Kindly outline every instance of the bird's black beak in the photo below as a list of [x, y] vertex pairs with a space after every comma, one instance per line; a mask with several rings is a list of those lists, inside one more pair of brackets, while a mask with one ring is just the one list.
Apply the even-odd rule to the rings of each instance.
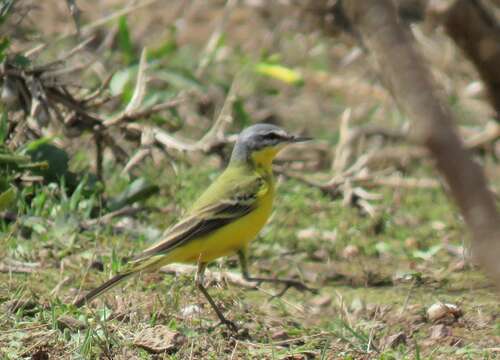
[[303, 142], [313, 140], [313, 138], [304, 136], [291, 135], [293, 136], [290, 136], [290, 140], [289, 141], [293, 143]]

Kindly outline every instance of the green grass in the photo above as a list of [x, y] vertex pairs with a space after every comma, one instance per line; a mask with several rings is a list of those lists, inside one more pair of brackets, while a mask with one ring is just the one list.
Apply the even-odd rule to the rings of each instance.
[[[157, 273], [135, 276], [80, 310], [69, 305], [81, 291], [89, 290], [119, 271], [125, 260], [154, 242], [169, 225], [174, 223], [222, 169], [220, 156], [174, 152], [162, 153], [160, 164], [147, 157], [130, 175], [122, 175], [123, 165], [106, 156], [102, 185], [92, 175], [94, 143], [84, 134], [55, 155], [70, 160], [61, 164], [67, 179], [21, 187], [11, 209], [17, 216], [16, 220], [0, 219], [0, 265], [23, 268], [22, 273], [0, 271], [0, 358], [9, 360], [47, 355], [56, 359], [219, 359], [223, 358], [260, 359], [497, 359], [500, 334], [498, 297], [488, 279], [472, 264], [459, 265], [462, 259], [445, 251], [444, 241], [454, 246], [467, 245], [468, 233], [455, 207], [442, 189], [373, 189], [383, 197], [371, 203], [378, 208], [375, 219], [346, 204], [298, 181], [279, 178], [275, 209], [270, 221], [250, 248], [250, 272], [265, 276], [298, 277], [321, 292], [317, 295], [290, 290], [281, 298], [269, 299], [281, 289], [265, 284], [256, 291], [225, 282], [210, 283], [209, 291], [227, 315], [248, 331], [249, 337], [234, 338], [225, 328], [215, 326], [218, 319], [194, 285], [192, 274], [170, 275]], [[106, 70], [115, 71], [108, 91], [117, 99], [102, 111], [107, 114], [123, 110], [132, 96], [141, 49], [147, 45], [150, 81], [145, 103], [154, 103], [173, 97], [183, 90], [198, 89], [207, 99], [192, 98], [182, 110], [175, 109], [141, 122], [161, 127], [170, 133], [198, 140], [211, 125], [234, 78], [244, 69], [250, 70], [248, 83], [243, 84], [233, 109], [232, 133], [259, 120], [275, 121], [290, 130], [305, 130], [327, 145], [327, 154], [318, 168], [305, 167], [304, 172], [330, 173], [331, 152], [339, 138], [338, 117], [345, 108], [364, 109], [351, 126], [376, 122], [382, 111], [385, 126], [400, 126], [405, 120], [395, 106], [363, 96], [352, 100], [353, 90], [312, 81], [309, 74], [319, 70], [354, 86], [353, 73], [366, 86], [374, 81], [368, 62], [359, 60], [363, 69], [338, 66], [351, 47], [316, 34], [274, 33], [274, 25], [268, 34], [274, 39], [269, 48], [249, 50], [227, 31], [210, 54], [202, 53], [203, 44], [183, 43], [173, 25], [152, 44], [135, 38], [134, 19], [124, 16], [115, 22], [118, 33], [115, 47], [100, 55]], [[160, 324], [185, 336], [186, 341], [166, 354], [153, 355], [133, 344], [141, 330]], [[451, 336], [432, 340], [434, 325], [425, 318], [427, 308], [438, 301], [458, 304], [464, 315], [449, 325]], [[139, 207], [143, 210], [129, 217], [122, 216], [102, 225], [91, 221], [124, 204]], [[426, 161], [419, 161], [404, 170], [412, 177], [436, 177], [434, 170]], [[497, 189], [500, 184], [497, 160], [489, 155], [481, 157]], [[239, 272], [235, 256], [215, 261], [209, 269]], [[388, 337], [403, 332], [407, 341], [391, 348], [384, 345]], [[93, 72], [79, 81], [93, 88], [100, 82]], [[210, 59], [203, 76], [195, 75], [202, 59]], [[276, 75], [277, 69], [298, 79], [288, 82]], [[11, 168], [8, 179], [2, 179], [2, 189], [14, 181]], [[465, 111], [458, 96], [453, 110]], [[2, 115], [1, 137], [3, 142], [6, 115]], [[138, 149], [135, 143], [127, 148], [131, 155]], [[266, 71], [252, 71], [264, 63]], [[36, 147], [37, 141], [22, 146]], [[72, 318], [69, 326], [63, 319]]]
[[[457, 261], [441, 249], [426, 261], [414, 256], [414, 251], [404, 245], [410, 235], [420, 252], [441, 243], [440, 232], [433, 229], [432, 219], [439, 219], [448, 226], [442, 232], [456, 236], [452, 243], [461, 245], [463, 225], [441, 190], [399, 193], [401, 206], [392, 205], [390, 212], [381, 216], [382, 230], [374, 233], [374, 220], [327, 197], [314, 189], [293, 181], [280, 182], [273, 219], [251, 247], [251, 271], [273, 275], [298, 275], [313, 286], [321, 289], [321, 296], [331, 296], [331, 303], [323, 307], [314, 306], [314, 295], [290, 291], [281, 299], [267, 300], [275, 288], [265, 285], [265, 291], [251, 291], [221, 284], [211, 287], [211, 292], [230, 317], [249, 329], [251, 340], [239, 340], [237, 353], [241, 356], [279, 358], [300, 354], [316, 357], [337, 355], [347, 359], [367, 355], [385, 359], [414, 358], [418, 342], [421, 356], [491, 357], [495, 354], [483, 349], [493, 346], [487, 335], [494, 325], [491, 318], [499, 307], [484, 275], [468, 268], [460, 272], [447, 272], [447, 266]], [[42, 270], [29, 274], [0, 274], [0, 302], [7, 307], [13, 299], [29, 299], [28, 303], [15, 311], [5, 311], [0, 318], [0, 328], [10, 330], [0, 337], [0, 350], [6, 359], [18, 358], [28, 347], [53, 347], [78, 359], [129, 353], [140, 358], [148, 358], [147, 352], [131, 345], [138, 328], [164, 323], [187, 336], [187, 342], [169, 358], [183, 358], [192, 352], [206, 352], [216, 358], [223, 353], [232, 351], [234, 343], [223, 328], [211, 329], [216, 322], [213, 314], [193, 285], [192, 276], [184, 275], [177, 278], [155, 274], [144, 274], [111, 291], [90, 307], [77, 310], [66, 304], [72, 300], [80, 286], [86, 289], [99, 283], [120, 268], [122, 258], [139, 251], [147, 245], [147, 236], [135, 236], [130, 233], [114, 234], [110, 225], [80, 232], [70, 219], [87, 219], [86, 198], [59, 196], [31, 209], [32, 213], [54, 225], [38, 229], [34, 224], [29, 237], [23, 237], [20, 230], [4, 238], [3, 257], [25, 262], [41, 262]], [[171, 207], [170, 213], [144, 212], [136, 220], [140, 226], [164, 228], [181, 214], [183, 207], [191, 202], [203, 186], [212, 180], [218, 169], [195, 167], [180, 167], [176, 178], [160, 174], [158, 178], [165, 179], [159, 196], [145, 203], [157, 207]], [[465, 314], [452, 328], [464, 342], [460, 347], [446, 346], [433, 350], [425, 345], [432, 325], [423, 318], [425, 308], [436, 301], [459, 303]], [[315, 238], [297, 238], [298, 230], [312, 227], [321, 232], [336, 230], [338, 235], [334, 242]], [[392, 350], [379, 348], [382, 339], [399, 331], [412, 334], [405, 343]], [[64, 314], [87, 324], [82, 330], [62, 329], [57, 321]], [[398, 272], [417, 273], [422, 280], [416, 283], [391, 283], [390, 279]], [[342, 249], [349, 244], [359, 246], [360, 254], [352, 259], [342, 258]], [[238, 271], [233, 258], [218, 261], [213, 267]], [[191, 305], [199, 306], [201, 312], [189, 318], [182, 318], [182, 310]], [[128, 320], [108, 319], [116, 310], [121, 298], [120, 311], [128, 312]], [[370, 285], [370, 278], [388, 278], [387, 286]], [[313, 254], [320, 249], [327, 252], [328, 261], [318, 261]], [[393, 193], [384, 190], [383, 204], [393, 204]], [[88, 267], [92, 260], [102, 261], [104, 271]], [[465, 333], [463, 327], [479, 327], [473, 332]], [[49, 335], [29, 337], [42, 330]], [[281, 338], [273, 339], [273, 334], [284, 332]], [[57, 294], [50, 293], [62, 281]], [[4, 224], [5, 230], [12, 230], [13, 225]], [[401, 309], [407, 297], [406, 311]], [[404, 225], [410, 217], [412, 226]], [[144, 173], [152, 173], [151, 169], [144, 168]]]

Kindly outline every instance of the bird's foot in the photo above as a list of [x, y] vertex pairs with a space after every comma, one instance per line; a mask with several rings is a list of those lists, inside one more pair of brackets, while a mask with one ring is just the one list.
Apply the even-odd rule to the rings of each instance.
[[276, 283], [280, 283], [284, 285], [283, 289], [278, 293], [272, 296], [269, 300], [273, 300], [275, 298], [279, 298], [283, 296], [290, 288], [294, 288], [298, 290], [299, 291], [307, 291], [317, 295], [318, 291], [318, 290], [314, 288], [312, 288], [308, 286], [304, 283], [300, 281], [292, 279], [274, 279], [275, 284]]

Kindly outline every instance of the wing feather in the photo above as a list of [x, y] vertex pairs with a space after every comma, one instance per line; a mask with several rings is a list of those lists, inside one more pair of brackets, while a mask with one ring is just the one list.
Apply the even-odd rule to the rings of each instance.
[[227, 196], [215, 203], [207, 205], [195, 210], [194, 213], [175, 225], [167, 231], [163, 239], [132, 259], [132, 264], [151, 257], [164, 254], [184, 244], [193, 239], [207, 235], [228, 224], [248, 214], [256, 208], [258, 197], [263, 189], [264, 182], [260, 177], [255, 177], [252, 183], [229, 190]]

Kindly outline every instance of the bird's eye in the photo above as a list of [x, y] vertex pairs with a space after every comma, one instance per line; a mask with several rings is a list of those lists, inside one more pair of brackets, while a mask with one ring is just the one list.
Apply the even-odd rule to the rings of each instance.
[[277, 140], [281, 139], [281, 136], [276, 133], [268, 133], [266, 136], [267, 139], [272, 140]]

